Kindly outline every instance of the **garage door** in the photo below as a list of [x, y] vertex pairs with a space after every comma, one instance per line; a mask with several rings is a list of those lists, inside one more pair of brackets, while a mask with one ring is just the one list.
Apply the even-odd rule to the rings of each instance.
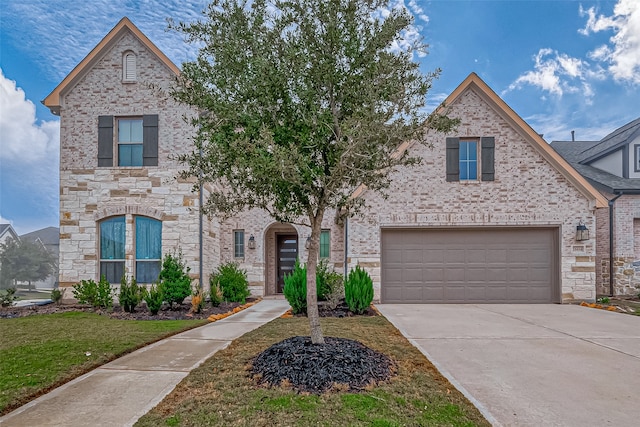
[[558, 275], [558, 228], [484, 228], [477, 229], [387, 229], [382, 231], [382, 268], [381, 299], [383, 303], [543, 303], [560, 302]]

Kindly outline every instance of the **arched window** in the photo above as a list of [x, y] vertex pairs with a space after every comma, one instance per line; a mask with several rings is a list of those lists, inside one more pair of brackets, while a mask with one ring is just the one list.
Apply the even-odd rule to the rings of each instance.
[[157, 281], [161, 269], [162, 247], [162, 222], [149, 217], [135, 216], [135, 270], [136, 281], [140, 283], [153, 283]]
[[100, 222], [100, 277], [105, 276], [110, 283], [119, 283], [125, 271], [125, 216], [119, 216], [106, 219]]
[[132, 52], [126, 52], [123, 57], [123, 81], [128, 82], [135, 82], [137, 78], [136, 61], [136, 55]]

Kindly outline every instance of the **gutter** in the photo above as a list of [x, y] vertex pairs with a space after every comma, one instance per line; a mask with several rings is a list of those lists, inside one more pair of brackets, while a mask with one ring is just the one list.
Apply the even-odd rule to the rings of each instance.
[[614, 220], [613, 210], [615, 201], [625, 193], [621, 191], [613, 198], [608, 200], [609, 214], [609, 265], [610, 295], [608, 296], [614, 297], [614, 279], [613, 258], [614, 242], [613, 240], [614, 226], [613, 222]]

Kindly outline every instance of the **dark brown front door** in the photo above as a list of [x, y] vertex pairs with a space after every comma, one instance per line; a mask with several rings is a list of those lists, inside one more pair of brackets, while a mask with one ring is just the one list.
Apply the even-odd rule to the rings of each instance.
[[284, 279], [285, 274], [290, 274], [293, 270], [297, 258], [298, 244], [298, 240], [297, 235], [277, 235], [277, 293], [283, 293]]

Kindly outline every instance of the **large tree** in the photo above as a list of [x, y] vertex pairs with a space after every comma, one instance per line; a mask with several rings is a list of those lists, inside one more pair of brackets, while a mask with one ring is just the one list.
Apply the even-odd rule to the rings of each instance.
[[44, 246], [39, 243], [9, 239], [5, 244], [0, 245], [0, 287], [6, 288], [14, 286], [16, 281], [25, 281], [29, 283], [30, 290], [33, 281], [43, 280], [53, 273], [55, 266], [55, 262], [54, 258]]
[[195, 150], [180, 159], [189, 167], [182, 175], [196, 177], [199, 184], [213, 183], [213, 190], [202, 208], [205, 213], [228, 217], [244, 209], [257, 207], [267, 211], [278, 221], [303, 224], [311, 228], [307, 267], [307, 301], [312, 343], [324, 343], [319, 321], [315, 279], [322, 219], [328, 210], [335, 210], [344, 215], [355, 215], [363, 206], [363, 199], [353, 196], [356, 189], [364, 184], [370, 191], [384, 192], [390, 185], [390, 175], [395, 168], [418, 164], [419, 159], [397, 150], [402, 141], [423, 141], [428, 129], [447, 130], [454, 123], [443, 115], [424, 115], [423, 110], [426, 94], [439, 70], [424, 74], [413, 60], [413, 54], [425, 52], [425, 45], [414, 37], [413, 18], [405, 8], [391, 8], [385, 1], [371, 0], [216, 0], [205, 10], [205, 20], [175, 25], [200, 50], [197, 59], [183, 64], [182, 73], [172, 94], [175, 98], [198, 109], [201, 113], [192, 123], [196, 127]]

